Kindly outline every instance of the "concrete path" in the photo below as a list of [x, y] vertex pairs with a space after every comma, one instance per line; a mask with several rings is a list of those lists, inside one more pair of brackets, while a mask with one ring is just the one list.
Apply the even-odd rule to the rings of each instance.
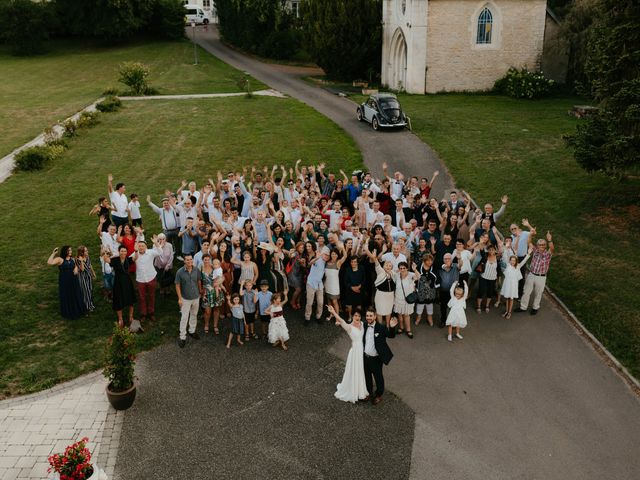
[[[635, 479], [640, 471], [640, 402], [623, 381], [608, 367], [547, 298], [536, 318], [526, 314], [514, 315], [509, 322], [495, 313], [477, 315], [471, 306], [468, 312], [469, 325], [464, 340], [449, 345], [442, 330], [420, 326], [413, 341], [405, 337], [396, 340], [392, 347], [396, 355], [386, 375], [389, 387], [414, 410], [416, 419], [410, 479], [451, 479], [523, 478], [560, 479], [608, 478]], [[209, 33], [200, 35], [200, 44], [217, 57], [274, 88], [308, 104], [334, 121], [352, 135], [362, 151], [365, 164], [378, 174], [383, 160], [404, 173], [429, 176], [436, 168], [445, 173], [435, 186], [436, 196], [454, 184], [434, 152], [410, 132], [373, 132], [370, 127], [355, 121], [355, 103], [308, 84], [299, 78], [306, 70], [262, 63], [228, 48], [219, 41], [215, 29], [209, 29]], [[336, 348], [336, 354], [347, 350], [343, 340]]]
[[113, 476], [124, 412], [117, 412], [111, 408], [105, 394], [106, 380], [100, 372], [95, 372], [38, 393], [0, 402], [0, 479], [40, 479], [47, 478], [48, 456], [54, 453], [62, 453], [66, 447], [86, 436], [89, 440], [88, 446], [92, 454], [94, 463], [105, 471], [110, 478]]
[[452, 189], [453, 182], [448, 172], [431, 148], [408, 130], [375, 132], [369, 124], [356, 122], [356, 104], [352, 101], [316, 87], [300, 79], [301, 75], [307, 75], [318, 70], [301, 67], [293, 67], [263, 63], [229, 48], [220, 42], [216, 28], [209, 27], [207, 32], [202, 31], [197, 34], [198, 43], [205, 49], [228, 64], [251, 75], [272, 88], [306, 103], [335, 122], [353, 137], [361, 151], [366, 165], [377, 176], [382, 174], [381, 164], [386, 161], [389, 165], [391, 171], [398, 170], [430, 178], [434, 170], [439, 170], [441, 174], [434, 185], [434, 194], [440, 196], [448, 189]]
[[[230, 97], [245, 96], [246, 92], [238, 92], [234, 93], [222, 93], [200, 94], [167, 95], [137, 96], [126, 96], [118, 97], [123, 101], [140, 101], [163, 100], [179, 100], [205, 98], [223, 98]], [[268, 96], [272, 97], [285, 98], [284, 94], [272, 89], [265, 89], [252, 92], [252, 95], [259, 96]]]

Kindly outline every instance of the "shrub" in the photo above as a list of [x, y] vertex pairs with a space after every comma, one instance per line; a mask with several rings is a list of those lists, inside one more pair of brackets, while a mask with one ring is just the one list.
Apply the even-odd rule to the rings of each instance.
[[134, 376], [135, 354], [135, 336], [125, 327], [119, 327], [117, 324], [114, 328], [113, 333], [107, 344], [105, 355], [105, 366], [103, 372], [104, 376], [109, 380], [111, 391], [125, 391], [133, 385]]
[[78, 127], [77, 122], [72, 119], [68, 119], [62, 124], [63, 130], [64, 128], [63, 136], [69, 138], [70, 138], [74, 137], [77, 133], [77, 131]]
[[49, 38], [49, 25], [53, 23], [52, 6], [47, 2], [34, 2], [30, 0], [9, 0], [0, 2], [0, 40], [6, 41], [14, 55], [30, 55], [42, 53], [46, 50], [46, 43]]
[[114, 112], [118, 110], [122, 105], [122, 101], [118, 97], [114, 96], [109, 96], [100, 102], [96, 105], [96, 109], [101, 112]]
[[80, 115], [77, 121], [76, 120], [76, 125], [77, 129], [83, 129], [93, 127], [99, 123], [98, 116], [99, 114], [96, 112], [91, 112], [84, 111]]
[[134, 95], [144, 95], [150, 90], [147, 80], [150, 72], [148, 67], [142, 63], [138, 62], [123, 62], [119, 68], [119, 77], [118, 81], [128, 86]]
[[494, 87], [495, 92], [507, 95], [516, 98], [526, 98], [531, 99], [543, 97], [550, 93], [551, 89], [556, 84], [553, 80], [545, 78], [542, 72], [530, 72], [525, 68], [518, 70], [512, 66], [503, 77], [495, 82]]
[[51, 146], [47, 145], [42, 145], [28, 148], [21, 151], [15, 156], [15, 171], [33, 171], [40, 170], [48, 163], [56, 159], [64, 152], [65, 148], [59, 145], [55, 145]]
[[119, 90], [115, 87], [108, 87], [104, 92], [103, 90], [102, 95], [106, 97], [111, 96], [116, 96], [119, 94]]

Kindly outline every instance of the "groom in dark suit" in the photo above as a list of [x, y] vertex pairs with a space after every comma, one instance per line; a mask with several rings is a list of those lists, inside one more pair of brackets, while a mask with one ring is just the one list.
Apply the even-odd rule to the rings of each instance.
[[[365, 401], [372, 397], [372, 403], [376, 405], [381, 402], [384, 391], [383, 364], [386, 365], [390, 362], [393, 356], [392, 352], [387, 344], [386, 339], [395, 337], [395, 328], [398, 322], [394, 316], [391, 320], [389, 330], [385, 325], [376, 322], [376, 312], [372, 307], [366, 310], [366, 322], [364, 322], [364, 333], [363, 337], [364, 351], [364, 366], [366, 387], [369, 394]], [[373, 378], [375, 378], [376, 387], [375, 396], [373, 389]]]

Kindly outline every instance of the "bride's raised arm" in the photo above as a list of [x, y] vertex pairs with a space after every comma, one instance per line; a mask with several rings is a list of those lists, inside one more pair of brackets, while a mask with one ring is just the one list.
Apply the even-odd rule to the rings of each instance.
[[348, 333], [351, 327], [348, 323], [347, 323], [338, 315], [333, 306], [329, 305], [327, 307], [328, 311], [335, 319], [335, 323], [340, 326]]

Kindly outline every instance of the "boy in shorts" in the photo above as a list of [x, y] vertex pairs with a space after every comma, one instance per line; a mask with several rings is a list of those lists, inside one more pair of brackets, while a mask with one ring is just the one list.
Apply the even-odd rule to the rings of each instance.
[[253, 288], [253, 282], [250, 280], [245, 280], [240, 285], [239, 294], [241, 298], [245, 316], [245, 340], [249, 340], [251, 336], [255, 339], [259, 339], [259, 337], [255, 332], [254, 326], [256, 313], [256, 304], [258, 301], [258, 291]]
[[261, 328], [263, 335], [266, 339], [269, 324], [270, 320], [270, 315], [266, 313], [267, 308], [271, 305], [271, 301], [273, 293], [269, 291], [269, 285], [268, 280], [264, 279], [259, 282], [260, 289], [257, 293], [258, 312], [260, 316], [261, 324]]

